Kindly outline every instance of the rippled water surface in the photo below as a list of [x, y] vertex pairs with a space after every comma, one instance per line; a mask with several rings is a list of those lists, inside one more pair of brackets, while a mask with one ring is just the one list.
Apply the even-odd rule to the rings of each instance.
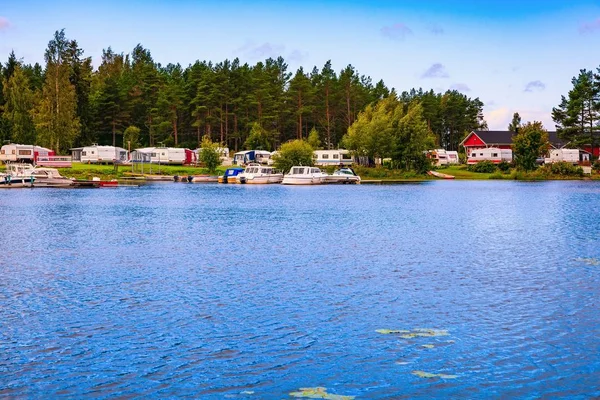
[[[3, 225], [0, 258], [0, 397], [106, 397], [137, 395], [161, 397], [230, 398], [285, 398], [300, 388], [322, 386], [330, 393], [368, 398], [545, 397], [587, 398], [600, 395], [600, 185], [592, 182], [434, 182], [412, 185], [303, 187], [178, 184], [170, 183], [131, 188], [87, 190], [0, 190]], [[448, 330], [448, 336], [422, 336], [377, 333], [378, 329], [406, 330], [425, 329]], [[413, 371], [456, 376], [424, 378]]]

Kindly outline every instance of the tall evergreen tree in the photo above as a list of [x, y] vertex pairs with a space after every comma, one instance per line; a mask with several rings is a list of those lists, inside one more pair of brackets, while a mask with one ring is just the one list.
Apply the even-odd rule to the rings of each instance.
[[71, 71], [66, 56], [68, 43], [63, 30], [55, 32], [54, 38], [49, 43], [45, 53], [46, 67], [46, 75], [41, 96], [34, 110], [34, 120], [38, 137], [38, 143], [53, 149], [58, 152], [66, 153], [80, 132], [80, 124], [77, 115], [77, 101], [75, 88], [69, 80]]
[[514, 112], [512, 120], [508, 127], [508, 130], [512, 132], [518, 133], [521, 126], [521, 118], [518, 112]]
[[12, 75], [8, 80], [2, 79], [4, 100], [6, 100], [3, 114], [3, 118], [7, 120], [12, 129], [12, 141], [18, 143], [34, 144], [36, 140], [35, 130], [31, 114], [33, 109], [34, 95], [29, 83], [27, 76], [21, 66], [18, 63], [14, 68]]
[[600, 68], [597, 75], [592, 71], [583, 69], [578, 76], [572, 79], [572, 88], [566, 97], [562, 96], [560, 105], [552, 109], [552, 117], [556, 124], [557, 132], [562, 139], [568, 141], [577, 146], [586, 145], [591, 145], [593, 154], [597, 143], [598, 132], [600, 131]]

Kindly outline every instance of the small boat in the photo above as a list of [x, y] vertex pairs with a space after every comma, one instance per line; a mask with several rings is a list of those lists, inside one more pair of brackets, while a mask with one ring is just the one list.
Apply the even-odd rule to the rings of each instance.
[[193, 178], [191, 182], [194, 183], [214, 183], [218, 182], [218, 176], [202, 175], [194, 175]]
[[119, 186], [117, 179], [107, 180], [102, 180], [97, 177], [92, 178], [94, 179], [88, 180], [73, 180], [73, 187], [82, 188], [92, 188], [111, 187], [115, 187]]
[[6, 172], [1, 174], [0, 175], [0, 188], [15, 188], [32, 187], [35, 180], [35, 177], [30, 173], [33, 168], [31, 164], [18, 163], [6, 164]]
[[276, 171], [273, 167], [261, 165], [256, 163], [254, 163], [247, 166], [243, 173], [237, 175], [237, 182], [244, 184], [262, 184], [281, 183], [283, 179], [283, 174]]
[[224, 175], [218, 177], [218, 183], [236, 183], [237, 174], [238, 175], [244, 171], [244, 169], [239, 167], [232, 167], [234, 168], [229, 168], [225, 171]]
[[455, 179], [455, 176], [450, 175], [442, 173], [435, 171], [428, 171], [428, 175], [433, 176], [444, 179]]
[[324, 183], [325, 179], [328, 175], [322, 172], [319, 168], [315, 167], [301, 166], [293, 166], [290, 170], [288, 174], [285, 175], [282, 181], [282, 184], [287, 185], [311, 185], [320, 184]]
[[347, 167], [341, 168], [337, 170], [331, 175], [326, 176], [324, 183], [333, 184], [360, 184], [361, 180], [360, 176], [358, 176], [352, 168]]
[[59, 188], [72, 187], [75, 179], [68, 178], [61, 176], [57, 169], [53, 168], [41, 167], [36, 167], [32, 170], [31, 174], [35, 179], [33, 187], [52, 187]]

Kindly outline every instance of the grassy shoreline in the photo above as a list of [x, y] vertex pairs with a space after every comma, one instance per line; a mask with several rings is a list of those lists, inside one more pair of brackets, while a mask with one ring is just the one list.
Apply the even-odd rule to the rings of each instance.
[[[73, 163], [72, 168], [58, 168], [62, 176], [78, 179], [91, 179], [96, 176], [102, 179], [130, 179], [134, 177], [143, 178], [144, 175], [184, 176], [193, 175], [210, 175], [206, 168], [200, 167], [169, 165], [159, 165], [145, 166], [143, 172], [137, 166], [133, 171], [131, 166], [120, 165], [116, 167], [112, 165], [104, 165]], [[579, 177], [575, 176], [542, 176], [533, 172], [526, 173], [513, 170], [507, 173], [496, 172], [492, 173], [478, 173], [469, 171], [465, 165], [460, 165], [439, 169], [439, 171], [449, 175], [455, 176], [455, 180], [509, 180], [532, 181], [567, 180], [600, 180], [600, 174], [595, 172], [590, 176]], [[355, 171], [365, 181], [398, 182], [415, 182], [435, 180], [440, 180], [432, 176], [383, 168], [372, 168], [360, 166], [355, 166]], [[228, 167], [220, 166], [214, 175], [222, 175]], [[330, 173], [335, 169], [334, 167], [322, 168]], [[0, 169], [4, 171], [4, 165]]]

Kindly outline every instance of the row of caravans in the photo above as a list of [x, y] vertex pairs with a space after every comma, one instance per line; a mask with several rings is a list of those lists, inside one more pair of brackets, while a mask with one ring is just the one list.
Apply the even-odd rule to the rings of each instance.
[[[355, 163], [355, 158], [348, 150], [340, 149], [334, 150], [318, 150], [314, 151], [313, 156], [314, 164], [317, 166], [326, 166], [330, 165], [335, 166], [349, 166]], [[235, 153], [233, 159], [233, 165], [247, 165], [251, 163], [256, 163], [270, 165], [273, 163], [273, 157], [277, 152], [271, 152], [260, 150], [248, 150]]]
[[[493, 147], [470, 150], [467, 156], [467, 164], [475, 164], [481, 161], [490, 161], [496, 164], [503, 162], [513, 162], [513, 153], [511, 149], [506, 149]], [[573, 149], [562, 148], [558, 149], [552, 149], [548, 152], [548, 156], [543, 158], [539, 157], [540, 163], [549, 164], [559, 162], [566, 162], [576, 165], [590, 161], [590, 153], [577, 149]]]

